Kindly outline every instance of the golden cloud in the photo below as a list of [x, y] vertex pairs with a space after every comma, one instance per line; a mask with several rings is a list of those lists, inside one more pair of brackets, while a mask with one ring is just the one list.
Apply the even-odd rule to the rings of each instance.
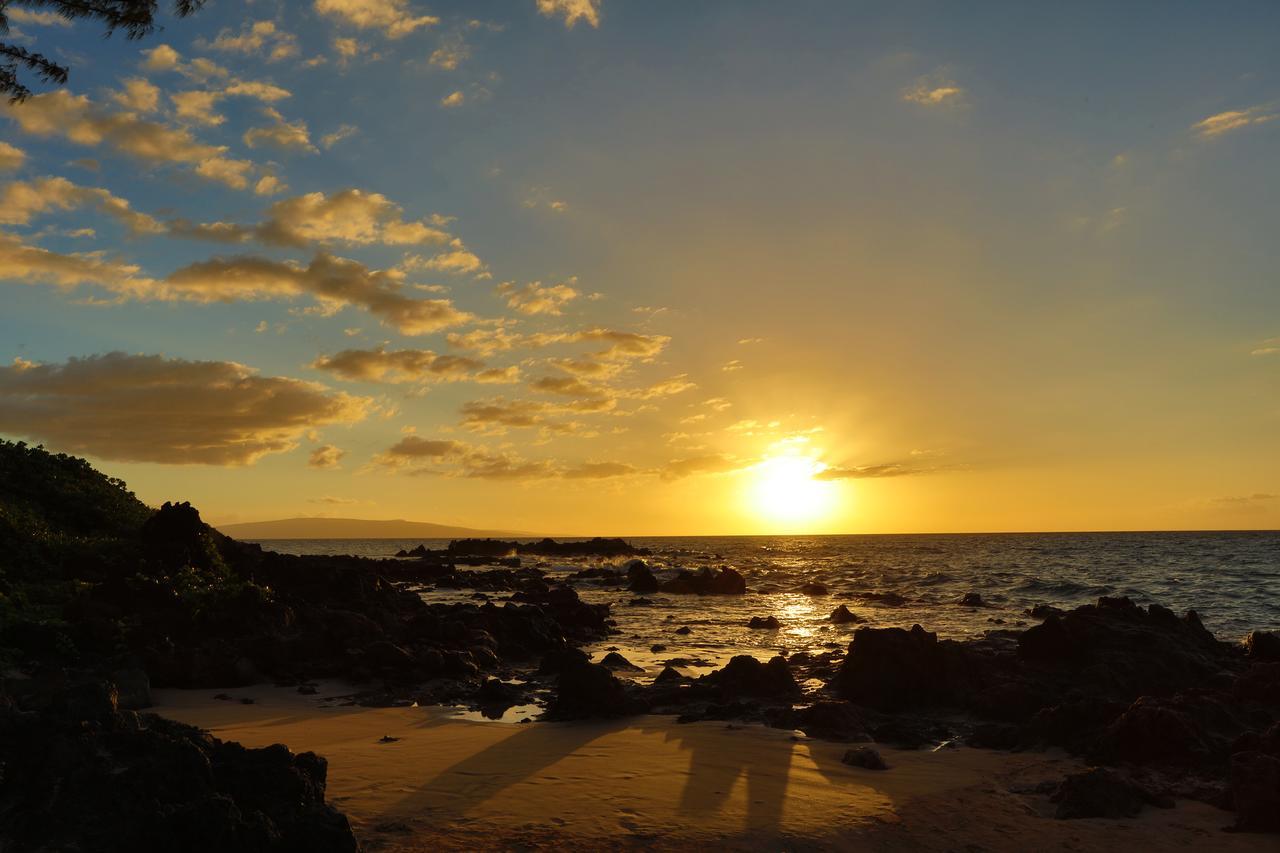
[[439, 23], [439, 18], [428, 15], [416, 15], [411, 12], [405, 0], [314, 0], [314, 8], [319, 13], [360, 29], [373, 29], [382, 31], [387, 38], [396, 39], [403, 37], [418, 29], [433, 26]]
[[163, 233], [166, 229], [161, 223], [146, 214], [133, 210], [128, 201], [113, 194], [105, 189], [79, 186], [61, 177], [46, 177], [27, 182], [12, 182], [0, 190], [0, 224], [27, 224], [33, 216], [53, 210], [69, 210], [89, 206], [118, 221], [134, 234], [150, 234]]
[[236, 362], [197, 361], [117, 353], [70, 359], [63, 364], [42, 364], [18, 360], [0, 371], [0, 430], [50, 444], [63, 450], [112, 460], [172, 464], [247, 465], [268, 454], [293, 450], [302, 435], [320, 425], [361, 421], [371, 408], [371, 400], [331, 391], [321, 384], [283, 377], [264, 377]]
[[599, 13], [601, 0], [537, 0], [537, 9], [543, 15], [549, 17], [562, 17], [566, 28], [571, 28], [580, 20], [594, 28], [599, 28]]
[[437, 381], [456, 381], [474, 378], [474, 373], [484, 367], [484, 363], [473, 358], [437, 354], [429, 350], [406, 349], [389, 351], [380, 346], [372, 350], [347, 349], [330, 356], [322, 356], [312, 364], [314, 368], [331, 372], [344, 379], [398, 383], [428, 380]]
[[579, 296], [580, 292], [571, 285], [576, 284], [576, 278], [571, 278], [566, 282], [550, 286], [544, 286], [539, 282], [532, 282], [522, 287], [517, 287], [514, 283], [505, 282], [496, 287], [496, 292], [506, 299], [508, 307], [527, 315], [548, 315], [559, 316], [564, 306]]
[[64, 89], [36, 95], [19, 104], [0, 102], [0, 113], [14, 120], [23, 132], [36, 137], [59, 137], [82, 146], [106, 145], [118, 152], [152, 164], [166, 163], [187, 165], [200, 175], [238, 189], [247, 187], [247, 173], [254, 168], [251, 162], [226, 158], [227, 147], [202, 144], [187, 130], [140, 118], [135, 112], [115, 112], [93, 102], [84, 95], [74, 95]]

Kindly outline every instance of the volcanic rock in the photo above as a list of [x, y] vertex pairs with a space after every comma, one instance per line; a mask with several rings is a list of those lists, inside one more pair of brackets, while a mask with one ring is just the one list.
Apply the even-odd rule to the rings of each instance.
[[549, 720], [568, 720], [601, 717], [613, 717], [624, 716], [638, 710], [631, 701], [623, 683], [605, 666], [582, 661], [563, 668], [558, 677], [556, 695], [545, 716]]
[[847, 605], [841, 604], [830, 614], [829, 619], [832, 623], [839, 624], [857, 623], [864, 621], [848, 609]]
[[888, 766], [878, 751], [870, 747], [861, 747], [847, 750], [842, 757], [842, 763], [851, 766], [880, 771], [887, 770]]
[[626, 572], [629, 582], [628, 587], [629, 591], [642, 594], [658, 592], [659, 588], [659, 582], [647, 564], [640, 560], [634, 560], [628, 566]]
[[750, 655], [740, 655], [732, 658], [726, 666], [702, 677], [699, 681], [715, 687], [721, 696], [729, 697], [748, 696], [775, 698], [798, 695], [800, 690], [784, 657], [776, 656], [764, 664]]
[[1174, 805], [1167, 797], [1160, 796], [1110, 770], [1102, 768], [1095, 768], [1067, 776], [1049, 798], [1056, 804], [1055, 817], [1059, 819], [1102, 818], [1134, 818], [1147, 803], [1168, 809]]
[[892, 710], [914, 705], [934, 704], [948, 698], [947, 658], [935, 634], [916, 625], [909, 631], [899, 628], [859, 628], [855, 632], [846, 657], [837, 674], [836, 687], [840, 697], [878, 709]]
[[600, 661], [601, 665], [613, 670], [643, 671], [642, 668], [633, 664], [622, 655], [616, 651], [611, 651]]
[[705, 567], [696, 573], [687, 570], [681, 571], [677, 577], [660, 584], [660, 591], [677, 594], [716, 595], [743, 595], [746, 590], [745, 579], [736, 570], [726, 567], [716, 570]]

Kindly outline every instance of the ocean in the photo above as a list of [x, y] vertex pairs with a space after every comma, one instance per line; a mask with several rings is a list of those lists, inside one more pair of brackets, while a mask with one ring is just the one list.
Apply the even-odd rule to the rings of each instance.
[[[1019, 629], [1035, 623], [1028, 609], [1042, 603], [1067, 608], [1095, 601], [1099, 596], [1127, 596], [1140, 604], [1158, 603], [1180, 614], [1192, 608], [1219, 638], [1235, 641], [1253, 629], [1280, 630], [1280, 531], [1215, 532], [679, 537], [632, 537], [627, 540], [654, 553], [645, 560], [661, 578], [680, 569], [729, 566], [745, 575], [748, 595], [723, 597], [650, 594], [650, 604], [631, 603], [639, 597], [610, 581], [578, 580], [573, 583], [584, 600], [611, 603], [620, 633], [589, 652], [615, 648], [649, 672], [674, 656], [686, 658], [694, 668], [717, 666], [733, 654], [816, 652], [846, 646], [856, 625], [832, 625], [827, 616], [842, 603], [873, 627], [921, 625], [945, 638], [977, 638], [992, 630]], [[383, 558], [414, 546], [445, 547], [445, 540], [364, 539], [360, 540], [257, 540], [267, 549], [296, 554], [348, 554]], [[526, 558], [523, 563], [560, 578], [588, 566], [621, 565], [626, 560]], [[427, 601], [477, 601], [470, 590], [421, 590]], [[747, 628], [750, 617], [774, 615], [782, 625], [776, 632]], [[828, 586], [828, 596], [809, 596], [796, 589], [811, 580]], [[900, 606], [885, 606], [873, 597], [893, 591], [907, 600]], [[971, 591], [980, 595], [986, 607], [961, 606], [960, 599]]]

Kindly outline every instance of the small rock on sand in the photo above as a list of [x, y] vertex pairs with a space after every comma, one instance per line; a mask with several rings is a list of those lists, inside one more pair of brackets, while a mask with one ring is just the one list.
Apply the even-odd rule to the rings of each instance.
[[859, 747], [846, 751], [842, 759], [844, 764], [870, 770], [887, 770], [888, 766], [878, 751], [870, 747]]

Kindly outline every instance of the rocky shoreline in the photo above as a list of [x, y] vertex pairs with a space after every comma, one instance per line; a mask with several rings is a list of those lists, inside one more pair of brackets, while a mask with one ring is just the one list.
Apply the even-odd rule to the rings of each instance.
[[[1123, 817], [1185, 797], [1223, 807], [1237, 830], [1280, 832], [1280, 636], [1255, 631], [1243, 646], [1219, 641], [1196, 617], [1113, 597], [1065, 612], [1046, 606], [1027, 614], [1040, 623], [1021, 631], [993, 630], [980, 640], [943, 640], [922, 628], [856, 628], [846, 651], [734, 658], [721, 668], [693, 679], [674, 657], [655, 679], [639, 681], [627, 659], [614, 651], [595, 663], [579, 648], [614, 634], [609, 604], [583, 602], [573, 585], [603, 583], [640, 602], [645, 594], [749, 596], [746, 578], [729, 566], [659, 578], [624, 541], [599, 539], [587, 543], [460, 541], [441, 551], [414, 549], [398, 560], [280, 555], [218, 535], [188, 504], [167, 504], [153, 512], [81, 460], [5, 443], [0, 448], [0, 647], [6, 671], [0, 689], [0, 840], [14, 849], [359, 849], [343, 817], [324, 802], [324, 759], [279, 747], [250, 751], [144, 713], [150, 687], [223, 688], [269, 681], [307, 692], [316, 679], [335, 678], [363, 685], [362, 703], [468, 705], [494, 716], [515, 705], [540, 705], [549, 721], [664, 713], [682, 720], [752, 721], [822, 739], [916, 748], [955, 744], [1002, 750], [1066, 749], [1096, 766], [1039, 793], [1055, 798], [1058, 817]], [[595, 553], [629, 562], [591, 567], [559, 582], [521, 557]], [[472, 591], [466, 603], [426, 603], [423, 589]], [[874, 766], [874, 748], [850, 750], [849, 762]], [[835, 623], [856, 623], [858, 616], [842, 604], [830, 616]], [[762, 613], [751, 627], [776, 628], [776, 616]]]

